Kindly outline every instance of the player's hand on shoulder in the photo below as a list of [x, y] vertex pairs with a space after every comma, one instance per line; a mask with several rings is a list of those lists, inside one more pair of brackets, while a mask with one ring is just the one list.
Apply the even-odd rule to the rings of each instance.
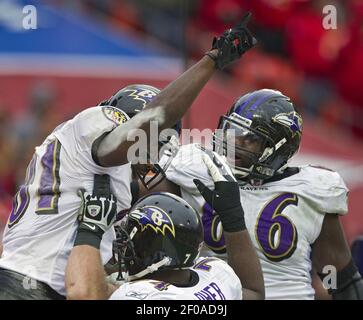
[[193, 180], [199, 191], [208, 204], [214, 209], [219, 216], [224, 230], [228, 232], [237, 232], [245, 229], [244, 214], [240, 200], [240, 195], [239, 186], [236, 180], [232, 174], [230, 174], [226, 164], [224, 164], [218, 156], [209, 150], [207, 150], [203, 156], [203, 160], [214, 182], [215, 186], [214, 190], [209, 189], [205, 184], [198, 179]]

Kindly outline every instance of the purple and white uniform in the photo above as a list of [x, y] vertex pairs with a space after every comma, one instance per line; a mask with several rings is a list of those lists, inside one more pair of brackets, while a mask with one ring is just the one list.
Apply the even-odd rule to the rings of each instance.
[[[319, 236], [325, 214], [329, 213], [343, 215], [347, 213], [347, 198], [348, 190], [339, 174], [335, 172], [314, 166], [301, 166], [298, 173], [278, 181], [269, 182], [257, 187], [248, 184], [240, 188], [241, 201], [245, 215], [246, 226], [259, 256], [263, 272], [267, 299], [314, 299], [315, 292], [311, 284], [311, 246]], [[214, 184], [200, 155], [203, 151], [194, 144], [182, 146], [166, 172], [167, 178], [174, 183], [180, 186], [182, 197], [196, 209], [202, 216], [204, 228], [204, 240], [214, 251], [223, 252], [225, 248], [222, 229], [212, 210], [199, 193], [193, 182], [196, 177], [213, 190]]]
[[[13, 210], [10, 215], [3, 237], [3, 253], [0, 259], [0, 267], [12, 270], [26, 275], [47, 284], [60, 294], [65, 295], [64, 277], [67, 260], [72, 248], [76, 234], [77, 222], [77, 213], [80, 206], [80, 199], [76, 193], [80, 187], [92, 193], [94, 174], [110, 174], [111, 188], [118, 200], [117, 206], [119, 211], [130, 208], [131, 196], [130, 189], [131, 173], [130, 164], [117, 167], [105, 168], [97, 165], [92, 159], [91, 150], [93, 142], [103, 134], [112, 130], [127, 120], [127, 116], [114, 107], [102, 107], [98, 106], [84, 110], [72, 119], [57, 127], [45, 140], [41, 145], [35, 148], [35, 152], [28, 167], [25, 181], [14, 198]], [[101, 254], [104, 262], [108, 261], [112, 254], [112, 242], [115, 236], [112, 228], [104, 234], [101, 245]]]
[[198, 275], [199, 281], [194, 285], [187, 287], [178, 287], [169, 283], [149, 279], [127, 282], [120, 286], [111, 296], [110, 300], [242, 300], [242, 288], [239, 279], [230, 266], [222, 260], [214, 257], [208, 258], [200, 257], [191, 269]]

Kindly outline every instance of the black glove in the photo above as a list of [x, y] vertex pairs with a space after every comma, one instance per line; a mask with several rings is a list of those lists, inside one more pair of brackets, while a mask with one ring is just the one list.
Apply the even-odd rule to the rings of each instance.
[[78, 219], [80, 223], [78, 227], [77, 234], [74, 246], [87, 244], [99, 248], [102, 237], [105, 231], [111, 227], [116, 218], [117, 208], [117, 200], [110, 190], [110, 177], [107, 175], [95, 175], [93, 191], [92, 195], [84, 190], [82, 189], [78, 190], [78, 194], [82, 200], [81, 206], [79, 212]]
[[196, 179], [193, 180], [199, 191], [208, 204], [214, 209], [219, 216], [224, 230], [228, 232], [237, 232], [246, 229], [244, 217], [244, 212], [240, 200], [240, 193], [239, 186], [234, 177], [228, 174], [224, 164], [215, 154], [212, 157], [207, 154], [203, 156], [203, 160], [207, 167], [215, 185], [215, 190], [213, 191], [203, 184], [200, 180]]
[[218, 53], [216, 54], [209, 51], [206, 54], [215, 61], [216, 69], [223, 69], [228, 65], [241, 57], [245, 52], [253, 47], [257, 42], [256, 37], [255, 39], [249, 30], [248, 31], [247, 25], [251, 17], [251, 13], [247, 12], [243, 17], [239, 23], [231, 29], [227, 30], [219, 37], [213, 39], [212, 48], [211, 50], [218, 49]]

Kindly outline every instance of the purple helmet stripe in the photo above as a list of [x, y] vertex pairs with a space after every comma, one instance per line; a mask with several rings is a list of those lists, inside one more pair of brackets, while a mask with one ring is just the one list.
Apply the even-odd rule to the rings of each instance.
[[236, 113], [240, 115], [243, 111], [245, 108], [249, 103], [258, 93], [259, 92], [257, 92], [250, 94], [250, 95], [245, 102], [238, 107], [235, 111]]
[[253, 112], [258, 106], [269, 98], [277, 94], [275, 93], [277, 92], [272, 92], [270, 91], [265, 94], [264, 94], [258, 99], [254, 102], [250, 108], [247, 113], [246, 118], [251, 119], [252, 119]]

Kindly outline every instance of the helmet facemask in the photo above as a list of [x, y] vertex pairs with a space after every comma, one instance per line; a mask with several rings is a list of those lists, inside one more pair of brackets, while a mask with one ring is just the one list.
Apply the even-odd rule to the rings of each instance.
[[158, 155], [159, 159], [153, 160], [149, 152], [147, 155], [148, 163], [146, 164], [133, 164], [132, 167], [134, 173], [139, 179], [147, 190], [150, 190], [156, 186], [166, 177], [165, 173], [177, 153], [179, 149], [179, 142], [177, 137], [173, 135], [170, 137], [166, 137], [160, 136], [159, 141], [159, 152], [160, 156]]
[[139, 231], [137, 227], [133, 227], [130, 233], [123, 226], [115, 227], [116, 231], [116, 239], [113, 243], [113, 257], [114, 261], [117, 261], [118, 267], [118, 275], [117, 280], [122, 280], [129, 281], [141, 278], [147, 275], [157, 271], [161, 268], [170, 265], [172, 259], [168, 257], [162, 252], [155, 252], [153, 257], [141, 257], [136, 253], [141, 249], [136, 248], [138, 241], [133, 238], [140, 237]]
[[142, 278], [157, 271], [170, 270], [179, 270], [191, 267], [199, 254], [203, 238], [203, 229], [198, 213], [182, 199], [174, 195], [161, 192], [152, 193], [140, 199], [133, 207], [130, 212], [121, 222], [121, 226], [116, 228], [116, 239], [113, 243], [113, 256], [118, 265], [119, 271], [118, 279], [132, 280]]
[[116, 240], [113, 241], [113, 259], [118, 265], [118, 275], [117, 280], [126, 280], [128, 271], [127, 265], [131, 263], [136, 260], [136, 254], [134, 248], [134, 244], [132, 239], [137, 231], [136, 227], [130, 234], [125, 230], [123, 226], [116, 226], [115, 228], [116, 236]]
[[276, 143], [270, 136], [270, 131], [274, 129], [258, 125], [252, 126], [252, 120], [242, 117], [235, 112], [228, 116], [222, 116], [218, 127], [219, 129], [214, 135], [214, 145], [215, 151], [226, 157], [236, 177], [242, 184], [246, 184], [249, 180], [257, 184], [273, 176], [282, 165], [281, 159], [279, 159], [277, 151], [287, 143], [286, 137], [279, 139]]

